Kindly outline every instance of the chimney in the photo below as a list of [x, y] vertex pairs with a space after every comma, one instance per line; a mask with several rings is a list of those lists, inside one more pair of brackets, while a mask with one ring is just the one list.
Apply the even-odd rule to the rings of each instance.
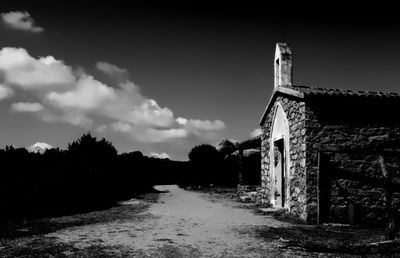
[[291, 51], [289, 47], [286, 43], [277, 43], [276, 46], [274, 65], [275, 69], [274, 70], [275, 75], [274, 80], [274, 89], [275, 89], [280, 86], [292, 86], [293, 79], [292, 78], [292, 55]]

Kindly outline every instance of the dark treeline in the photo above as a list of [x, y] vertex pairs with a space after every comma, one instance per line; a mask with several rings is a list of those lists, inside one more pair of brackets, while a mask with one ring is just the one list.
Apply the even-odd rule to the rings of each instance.
[[103, 138], [99, 140], [87, 133], [79, 139], [69, 144], [66, 150], [56, 148], [47, 150], [43, 153], [28, 152], [25, 148], [14, 148], [8, 146], [0, 151], [0, 161], [2, 165], [0, 172], [0, 217], [16, 219], [30, 217], [54, 216], [87, 211], [109, 207], [115, 205], [118, 201], [131, 198], [137, 194], [154, 190], [152, 186], [158, 184], [175, 184], [180, 176], [186, 170], [187, 162], [172, 161], [168, 159], [161, 159], [144, 156], [140, 151], [119, 154], [112, 144]]
[[[0, 172], [0, 219], [19, 219], [35, 217], [58, 216], [107, 208], [116, 205], [118, 201], [130, 199], [138, 194], [154, 191], [153, 186], [163, 184], [177, 184], [184, 187], [191, 186], [209, 187], [210, 185], [236, 187], [238, 183], [238, 175], [239, 169], [238, 156], [228, 155], [212, 146], [205, 144], [193, 147], [188, 156], [189, 161], [174, 161], [145, 156], [139, 151], [119, 154], [113, 145], [105, 139], [98, 139], [87, 133], [77, 140], [69, 144], [65, 151], [58, 148], [49, 149], [43, 152], [30, 152], [24, 148], [16, 148], [8, 146], [0, 150], [0, 161], [2, 165]], [[244, 158], [243, 166], [248, 178], [255, 182], [259, 182], [259, 156], [253, 156]]]

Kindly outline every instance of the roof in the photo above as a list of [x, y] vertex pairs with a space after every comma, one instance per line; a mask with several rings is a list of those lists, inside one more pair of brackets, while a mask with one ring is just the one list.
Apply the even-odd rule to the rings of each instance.
[[260, 148], [261, 146], [261, 135], [257, 135], [259, 136], [253, 137], [251, 138], [243, 141], [238, 144], [239, 149], [243, 149], [244, 150], [249, 149]]
[[347, 96], [368, 97], [381, 97], [385, 98], [390, 97], [400, 97], [400, 93], [396, 92], [386, 92], [364, 91], [356, 91], [344, 89], [336, 89], [324, 88], [305, 86], [291, 86], [292, 89], [295, 90], [299, 91], [306, 95], [311, 95], [338, 96]]
[[229, 155], [241, 149], [242, 150], [248, 150], [253, 149], [251, 150], [260, 149], [261, 147], [261, 135], [258, 135], [258, 136], [247, 139], [243, 141], [234, 143], [234, 144], [233, 148], [230, 149], [225, 153]]
[[278, 86], [273, 92], [266, 108], [260, 121], [260, 126], [264, 123], [267, 115], [273, 106], [275, 99], [280, 95], [286, 95], [291, 96], [297, 98], [303, 99], [308, 96], [311, 97], [340, 97], [338, 96], [347, 97], [355, 97], [378, 98], [382, 99], [387, 98], [400, 98], [400, 93], [396, 92], [385, 92], [363, 91], [356, 91], [344, 89], [336, 89], [324, 88], [305, 86]]

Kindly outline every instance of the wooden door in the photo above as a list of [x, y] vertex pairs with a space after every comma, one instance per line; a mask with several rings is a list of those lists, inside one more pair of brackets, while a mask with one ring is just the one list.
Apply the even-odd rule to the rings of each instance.
[[284, 148], [283, 139], [281, 139], [274, 142], [275, 146], [274, 150], [275, 152], [275, 180], [276, 184], [275, 189], [276, 187], [275, 194], [275, 206], [278, 207], [284, 207], [285, 201], [285, 165]]

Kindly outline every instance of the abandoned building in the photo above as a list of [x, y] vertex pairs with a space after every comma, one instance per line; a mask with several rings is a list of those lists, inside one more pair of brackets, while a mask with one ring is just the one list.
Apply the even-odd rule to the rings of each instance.
[[293, 73], [292, 52], [286, 43], [277, 43], [274, 62], [275, 67], [274, 88], [260, 122], [262, 131], [261, 140], [261, 194], [263, 203], [268, 203], [277, 208], [283, 208], [307, 221], [314, 222], [345, 222], [355, 218], [366, 223], [383, 221], [389, 204], [393, 211], [399, 208], [398, 188], [399, 178], [400, 122], [400, 93], [394, 93], [355, 91], [293, 85]]

